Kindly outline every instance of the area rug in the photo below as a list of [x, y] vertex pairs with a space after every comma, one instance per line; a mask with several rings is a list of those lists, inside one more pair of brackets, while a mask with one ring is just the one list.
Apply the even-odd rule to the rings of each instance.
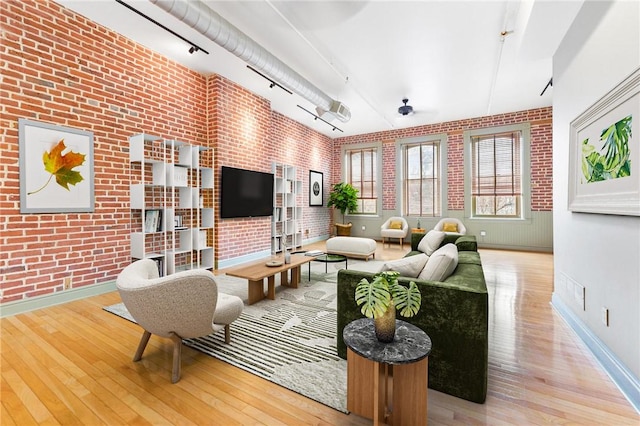
[[[311, 278], [309, 282], [307, 266], [302, 266], [302, 281], [297, 290], [279, 286], [279, 273], [276, 277], [276, 300], [264, 300], [250, 306], [246, 306], [247, 290], [247, 280], [222, 275], [216, 276], [220, 291], [241, 297], [245, 302], [243, 313], [231, 326], [231, 344], [225, 344], [223, 332], [199, 338], [184, 340], [184, 344], [340, 411], [346, 413], [346, 361], [338, 357], [336, 346], [336, 292], [337, 270], [344, 268], [344, 263], [327, 263], [327, 274], [323, 263], [311, 262]], [[373, 272], [378, 270], [383, 262], [348, 260], [348, 268]], [[107, 311], [135, 322], [121, 303], [103, 308]]]

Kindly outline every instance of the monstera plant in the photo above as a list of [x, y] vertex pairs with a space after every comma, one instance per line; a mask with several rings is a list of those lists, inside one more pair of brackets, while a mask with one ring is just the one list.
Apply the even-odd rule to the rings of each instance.
[[418, 313], [421, 305], [421, 294], [415, 282], [411, 281], [408, 288], [398, 283], [399, 272], [393, 271], [384, 271], [376, 274], [370, 283], [365, 277], [358, 284], [355, 291], [355, 300], [358, 305], [362, 305], [361, 311], [366, 317], [374, 319], [375, 332], [379, 342], [392, 342], [395, 335], [395, 327], [396, 309], [404, 317], [411, 317]]

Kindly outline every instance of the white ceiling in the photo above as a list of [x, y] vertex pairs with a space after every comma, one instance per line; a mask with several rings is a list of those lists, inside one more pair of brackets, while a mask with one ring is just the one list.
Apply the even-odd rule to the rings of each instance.
[[[296, 94], [291, 95], [277, 88], [269, 89], [269, 82], [248, 69], [245, 62], [147, 0], [123, 0], [128, 4], [166, 26], [209, 52], [187, 53], [190, 45], [113, 0], [56, 0], [61, 4], [158, 52], [204, 74], [219, 74], [270, 100], [273, 109], [332, 138], [516, 111], [552, 105], [553, 88], [540, 95], [552, 75], [552, 56], [582, 5], [583, 0], [555, 1], [548, 0], [438, 1], [279, 1], [275, 0], [203, 1], [213, 10], [329, 96], [347, 105], [353, 115], [349, 122], [331, 121], [341, 132], [303, 112], [298, 105], [314, 112], [315, 106]], [[406, 96], [416, 113], [403, 117], [396, 111]]]

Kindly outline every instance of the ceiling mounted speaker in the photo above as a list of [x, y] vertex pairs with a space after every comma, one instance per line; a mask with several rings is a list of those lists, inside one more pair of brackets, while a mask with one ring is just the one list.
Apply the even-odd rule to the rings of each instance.
[[413, 114], [413, 107], [409, 105], [407, 105], [409, 99], [405, 98], [401, 101], [405, 104], [404, 105], [399, 107], [398, 109], [398, 113], [404, 116]]

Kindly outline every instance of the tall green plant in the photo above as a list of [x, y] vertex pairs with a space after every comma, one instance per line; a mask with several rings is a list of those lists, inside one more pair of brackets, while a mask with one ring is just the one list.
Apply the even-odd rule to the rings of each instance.
[[342, 220], [345, 224], [345, 214], [347, 210], [352, 213], [357, 212], [358, 207], [357, 200], [358, 190], [348, 183], [344, 182], [341, 182], [334, 185], [328, 199], [327, 207], [336, 207], [342, 214]]
[[421, 305], [421, 294], [415, 282], [411, 281], [408, 288], [398, 283], [399, 272], [395, 271], [385, 271], [376, 274], [370, 283], [365, 277], [358, 284], [355, 291], [355, 300], [358, 305], [362, 305], [361, 311], [363, 315], [369, 318], [378, 318], [384, 314], [392, 301], [402, 317], [411, 317], [418, 313]]

